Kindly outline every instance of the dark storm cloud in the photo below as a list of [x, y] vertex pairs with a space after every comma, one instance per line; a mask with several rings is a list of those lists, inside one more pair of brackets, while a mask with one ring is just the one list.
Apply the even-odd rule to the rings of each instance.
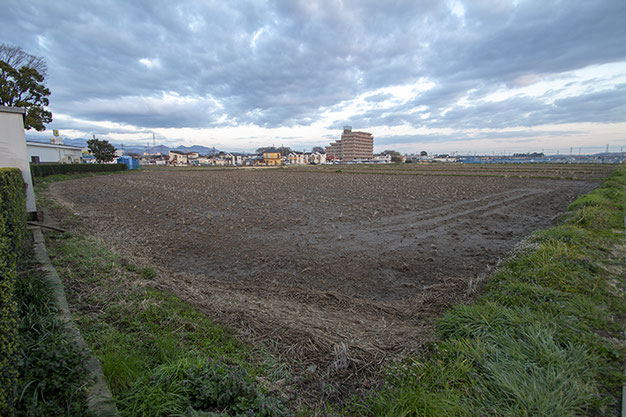
[[[436, 126], [487, 127], [527, 126], [542, 121], [623, 121], [623, 88], [557, 101], [548, 106], [544, 100], [516, 97], [500, 103], [448, 109], [463, 97], [479, 99], [502, 86], [517, 86], [524, 77], [568, 71], [591, 65], [626, 60], [626, 32], [621, 28], [626, 20], [626, 2], [613, 0], [583, 1], [521, 1], [517, 7], [506, 1], [466, 1], [464, 16], [452, 12], [448, 2], [434, 0], [389, 2], [369, 1], [337, 2], [328, 1], [190, 2], [149, 1], [141, 2], [30, 1], [22, 2], [8, 0], [0, 17], [0, 39], [47, 58], [50, 69], [49, 84], [53, 111], [93, 121], [104, 120], [144, 127], [207, 127], [253, 123], [265, 127], [304, 125], [320, 120], [320, 110], [379, 88], [413, 82], [424, 77], [434, 82], [436, 87], [393, 109], [369, 110], [348, 120], [355, 125], [393, 125]], [[371, 94], [365, 102], [382, 102], [391, 97], [386, 94]], [[421, 106], [428, 107], [423, 113], [411, 111]]]

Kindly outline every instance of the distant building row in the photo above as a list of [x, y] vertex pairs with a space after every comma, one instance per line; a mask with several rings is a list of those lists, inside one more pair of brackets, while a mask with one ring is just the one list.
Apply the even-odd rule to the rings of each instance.
[[[340, 139], [327, 146], [325, 153], [317, 152], [292, 152], [287, 155], [282, 155], [276, 152], [269, 152], [259, 155], [249, 155], [237, 153], [226, 153], [222, 152], [211, 155], [201, 155], [197, 152], [186, 152], [171, 150], [166, 154], [144, 154], [138, 161], [143, 165], [204, 166], [261, 166], [322, 164], [333, 163], [374, 163], [389, 162], [388, 155], [373, 157], [373, 137], [370, 133], [353, 131], [350, 126], [345, 126]], [[76, 146], [64, 145], [56, 130], [55, 135], [48, 143], [27, 141], [30, 163], [69, 163], [94, 162], [93, 158], [86, 149]], [[116, 152], [118, 157], [124, 154], [123, 150]]]
[[258, 155], [248, 155], [232, 153], [220, 153], [208, 156], [201, 155], [196, 152], [185, 153], [180, 151], [169, 151], [169, 155], [147, 155], [142, 158], [142, 163], [147, 164], [185, 166], [269, 166], [292, 165], [306, 165], [308, 164], [319, 165], [327, 163], [325, 154], [317, 152], [308, 153], [292, 152], [288, 155], [284, 156], [277, 152], [268, 152]]

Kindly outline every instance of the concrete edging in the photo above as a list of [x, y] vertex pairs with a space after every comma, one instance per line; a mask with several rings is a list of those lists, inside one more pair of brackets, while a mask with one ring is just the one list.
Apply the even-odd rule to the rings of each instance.
[[119, 413], [103, 374], [99, 361], [91, 352], [84, 340], [72, 318], [65, 294], [64, 287], [48, 255], [45, 245], [45, 241], [40, 227], [29, 227], [33, 234], [35, 258], [43, 271], [43, 277], [50, 285], [53, 291], [54, 300], [59, 310], [58, 315], [71, 339], [86, 354], [87, 358], [86, 368], [89, 376], [94, 382], [89, 391], [87, 401], [88, 407], [96, 417], [119, 417]]

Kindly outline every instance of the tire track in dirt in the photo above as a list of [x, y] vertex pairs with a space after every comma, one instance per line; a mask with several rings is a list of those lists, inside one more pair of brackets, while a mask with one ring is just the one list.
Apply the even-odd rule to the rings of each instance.
[[[366, 228], [356, 231], [354, 224], [347, 224], [342, 227], [334, 226], [332, 230], [336, 234], [350, 237], [354, 247], [367, 246], [365, 242], [374, 242], [379, 247], [382, 241], [387, 250], [400, 249], [416, 242], [408, 240], [399, 242], [395, 237], [407, 230], [418, 232], [417, 237], [423, 241], [451, 228], [452, 222], [474, 214], [490, 215], [501, 212], [503, 207], [514, 202], [547, 193], [547, 190], [537, 189], [529, 189], [521, 193], [518, 190], [489, 195], [481, 198], [457, 202], [426, 210], [394, 216], [385, 216], [368, 223]], [[317, 243], [324, 241], [326, 245], [332, 246], [333, 239], [328, 237], [332, 229], [321, 229], [317, 234], [311, 234], [312, 238], [317, 238]], [[334, 240], [338, 248], [344, 246], [344, 242]], [[476, 207], [468, 208], [465, 207], [480, 204]]]

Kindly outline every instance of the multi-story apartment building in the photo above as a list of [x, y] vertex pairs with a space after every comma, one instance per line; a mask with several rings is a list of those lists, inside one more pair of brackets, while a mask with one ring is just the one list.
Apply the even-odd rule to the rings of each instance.
[[340, 159], [344, 162], [349, 162], [358, 159], [369, 159], [373, 158], [373, 138], [372, 134], [366, 132], [352, 131], [352, 126], [344, 126], [343, 132], [340, 140], [334, 142], [325, 148], [327, 156], [332, 156]]

